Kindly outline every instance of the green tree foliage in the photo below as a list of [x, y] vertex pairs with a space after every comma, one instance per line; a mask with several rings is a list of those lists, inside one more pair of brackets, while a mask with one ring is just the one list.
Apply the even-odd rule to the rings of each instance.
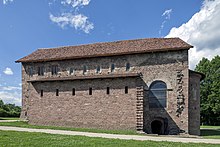
[[19, 106], [15, 106], [15, 104], [4, 104], [4, 103], [0, 98], [0, 117], [18, 117], [20, 116], [21, 108]]
[[210, 62], [208, 59], [204, 58], [200, 61], [195, 70], [199, 72], [204, 73], [206, 76], [204, 80], [200, 82], [202, 83], [200, 85], [201, 109], [201, 122], [208, 125], [220, 125], [220, 56], [216, 55], [218, 56], [214, 57]]

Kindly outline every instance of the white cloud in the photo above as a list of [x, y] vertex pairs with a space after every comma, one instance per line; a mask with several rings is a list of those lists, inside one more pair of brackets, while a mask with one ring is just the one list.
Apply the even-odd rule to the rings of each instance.
[[[72, 27], [76, 30], [80, 30], [88, 34], [92, 30], [94, 29], [94, 24], [87, 19], [90, 19], [86, 16], [80, 13], [80, 8], [82, 8], [84, 6], [89, 5], [89, 4], [91, 0], [61, 0], [61, 7], [63, 12], [59, 15], [55, 16], [51, 13], [49, 15], [50, 20], [55, 23], [62, 28], [66, 27], [67, 26]], [[50, 5], [55, 2], [50, 2], [49, 6]]]
[[7, 91], [20, 90], [21, 90], [21, 87], [7, 86], [2, 86], [1, 88], [0, 86], [0, 90]]
[[64, 28], [66, 26], [74, 27], [77, 30], [81, 30], [85, 32], [85, 33], [89, 33], [94, 27], [93, 23], [92, 23], [88, 21], [88, 17], [83, 15], [84, 14], [79, 14], [75, 15], [70, 13], [62, 13], [64, 14], [60, 14], [62, 15], [57, 17], [50, 14], [50, 16], [49, 16], [51, 21], [57, 23], [60, 27]]
[[61, 3], [61, 4], [66, 5], [71, 5], [74, 9], [76, 7], [88, 5], [90, 2], [90, 0], [62, 0]]
[[3, 72], [7, 75], [13, 75], [13, 70], [12, 72], [11, 68], [7, 67]]
[[3, 0], [3, 4], [5, 5], [9, 3], [12, 3], [14, 1], [12, 0]]
[[165, 24], [171, 17], [172, 9], [168, 9], [164, 11], [162, 15], [162, 17], [166, 17], [165, 18], [160, 27], [159, 34], [160, 36]]
[[18, 106], [21, 106], [21, 93], [17, 91], [10, 92], [6, 91], [0, 91], [0, 100], [1, 98], [4, 102], [5, 103], [9, 103], [14, 104]]
[[170, 19], [170, 16], [172, 12], [172, 9], [168, 9], [167, 11], [166, 9], [162, 15], [163, 16], [165, 16], [165, 19]]
[[22, 90], [21, 86], [0, 86], [0, 100], [1, 98], [4, 102], [5, 103], [9, 103], [14, 104], [20, 106], [21, 106], [21, 88]]
[[206, 58], [210, 59], [216, 55], [220, 55], [220, 20], [220, 0], [205, 0], [200, 10], [200, 11], [193, 15], [191, 19], [187, 22], [181, 25], [180, 27], [176, 28], [175, 27], [171, 29], [169, 33], [166, 37], [180, 37], [180, 38], [194, 46], [194, 48], [189, 50], [190, 69], [194, 69], [196, 64], [200, 61], [202, 57], [206, 57]]

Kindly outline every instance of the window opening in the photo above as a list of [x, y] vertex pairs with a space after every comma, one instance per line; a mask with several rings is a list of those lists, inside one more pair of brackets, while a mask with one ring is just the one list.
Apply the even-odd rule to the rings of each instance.
[[33, 67], [30, 67], [29, 70], [29, 76], [32, 77], [33, 75]]
[[128, 86], [125, 86], [125, 94], [128, 94]]
[[161, 81], [155, 81], [150, 85], [149, 92], [149, 107], [152, 108], [164, 108], [166, 107], [167, 91], [167, 86], [165, 82]]
[[83, 74], [86, 74], [87, 72], [87, 66], [85, 64], [83, 67]]
[[69, 74], [72, 75], [74, 75], [75, 70], [73, 69], [75, 68], [70, 68]]
[[43, 90], [40, 91], [40, 96], [43, 97]]
[[75, 93], [75, 88], [73, 88], [72, 90], [72, 94], [74, 97]]
[[44, 74], [44, 66], [40, 66], [39, 68], [38, 66], [38, 74], [39, 76], [43, 76]]
[[127, 63], [126, 66], [126, 71], [129, 71], [130, 69], [130, 63]]
[[115, 68], [115, 64], [111, 64], [111, 72], [114, 72]]
[[101, 71], [101, 67], [98, 65], [96, 69], [96, 73], [100, 73]]
[[51, 70], [52, 75], [57, 75], [58, 73], [58, 66], [56, 65], [52, 65]]
[[59, 96], [59, 89], [56, 89], [56, 96]]
[[92, 95], [92, 88], [89, 88], [89, 95]]
[[110, 89], [111, 88], [107, 87], [107, 94], [110, 94]]

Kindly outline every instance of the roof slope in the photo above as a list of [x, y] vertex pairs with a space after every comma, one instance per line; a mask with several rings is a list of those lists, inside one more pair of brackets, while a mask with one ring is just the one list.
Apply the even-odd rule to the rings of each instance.
[[206, 77], [204, 73], [203, 75], [203, 73], [191, 70], [189, 70], [190, 75], [191, 74], [195, 74], [200, 75], [200, 81], [201, 81]]
[[106, 56], [121, 55], [139, 53], [151, 52], [166, 51], [177, 50], [188, 49], [193, 47], [182, 40], [178, 38], [149, 38], [147, 39], [143, 39], [129, 40], [112, 42], [100, 43], [89, 44], [85, 45], [60, 47], [48, 49], [39, 49], [31, 54], [20, 59], [15, 62], [42, 62], [47, 61], [64, 60], [71, 59], [84, 58], [95, 57]]

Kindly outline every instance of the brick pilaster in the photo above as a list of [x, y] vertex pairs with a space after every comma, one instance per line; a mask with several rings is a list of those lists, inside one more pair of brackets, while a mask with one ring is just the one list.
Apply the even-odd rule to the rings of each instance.
[[137, 94], [136, 109], [136, 119], [137, 117], [136, 127], [137, 131], [143, 131], [143, 99], [144, 93], [143, 86], [139, 86], [141, 87], [137, 87]]

